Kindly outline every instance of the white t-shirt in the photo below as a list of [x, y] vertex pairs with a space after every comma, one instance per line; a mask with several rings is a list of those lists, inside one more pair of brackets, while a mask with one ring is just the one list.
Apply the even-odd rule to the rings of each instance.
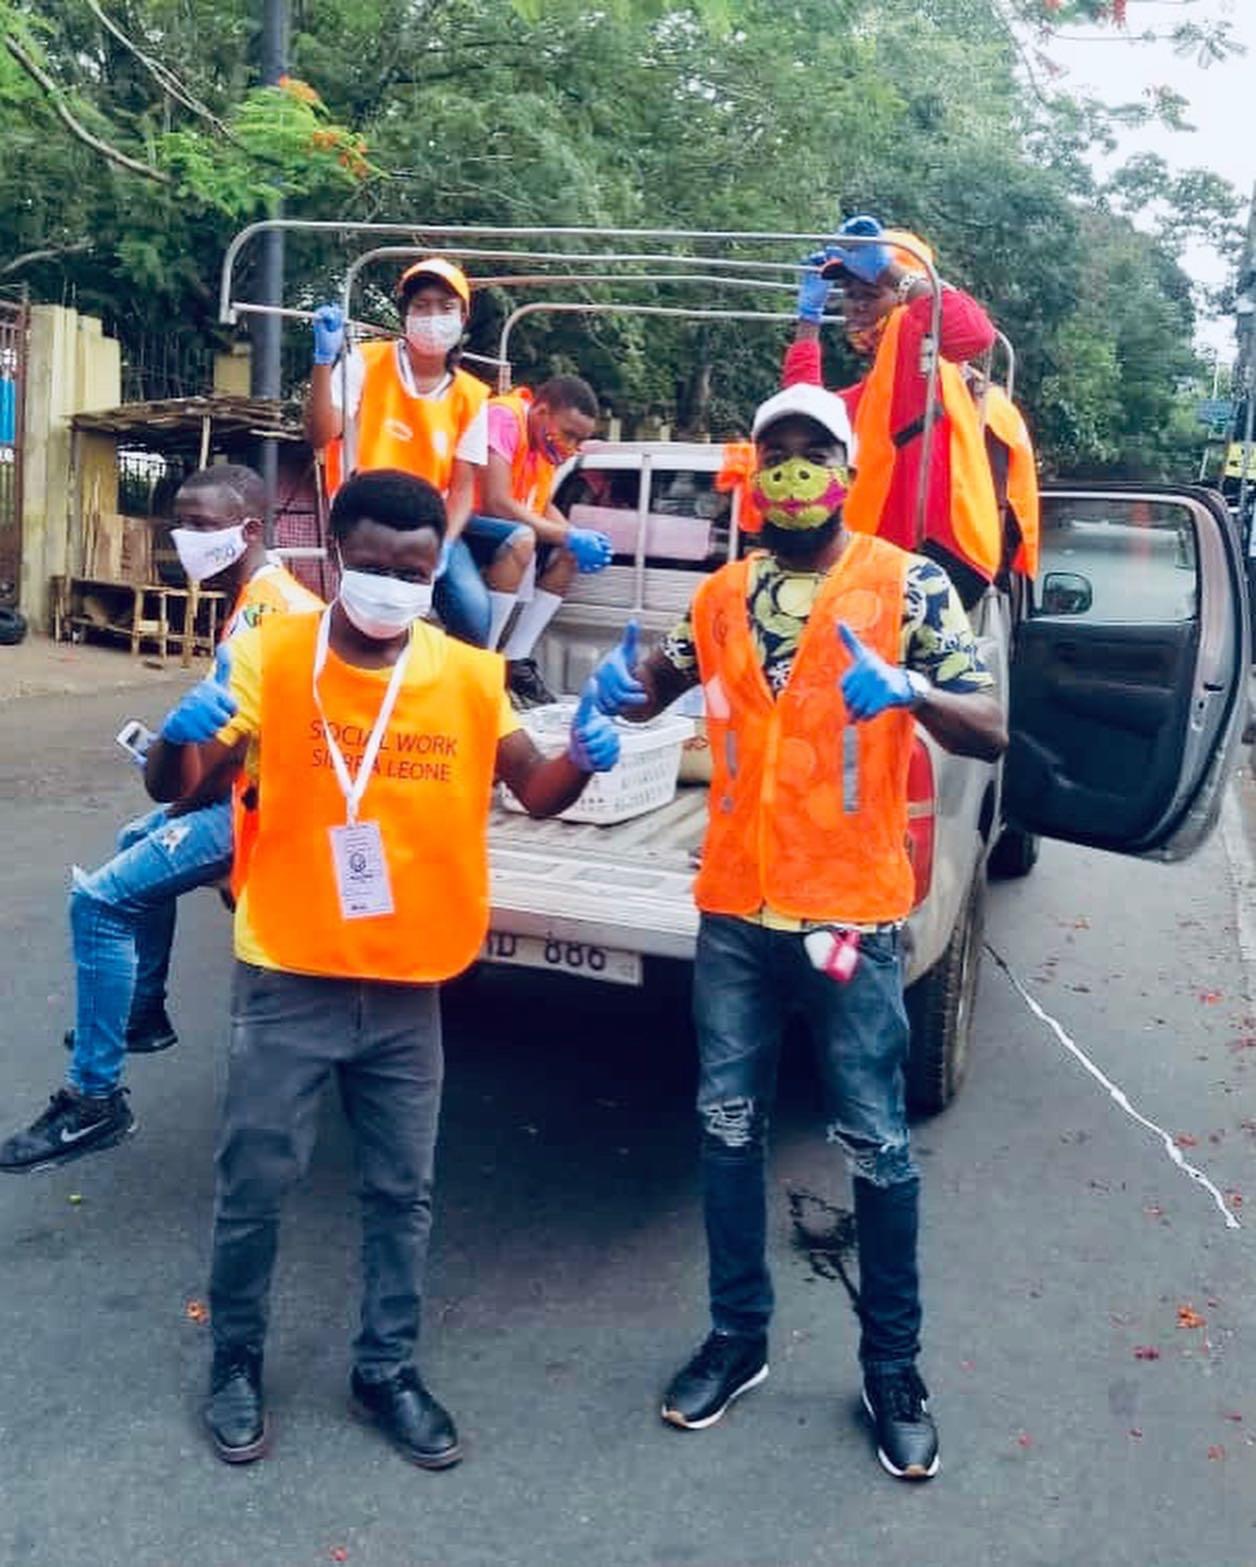
[[[462, 435], [455, 450], [455, 456], [477, 466], [486, 466], [488, 458], [488, 405], [484, 402]], [[437, 400], [445, 396], [452, 384], [452, 375], [447, 374], [432, 391], [422, 392], [416, 389], [409, 355], [402, 340], [397, 340], [393, 345], [399, 377], [406, 394], [417, 400]], [[366, 372], [365, 361], [355, 347], [347, 358], [349, 404], [352, 414], [356, 418], [361, 404]], [[331, 399], [333, 408], [341, 410], [345, 376], [345, 364], [339, 360], [331, 369]]]

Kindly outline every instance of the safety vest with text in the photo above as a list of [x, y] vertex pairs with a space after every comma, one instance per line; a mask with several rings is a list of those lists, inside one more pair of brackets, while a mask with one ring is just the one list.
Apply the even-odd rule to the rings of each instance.
[[[258, 822], [247, 879], [248, 917], [258, 941], [278, 968], [304, 974], [418, 983], [437, 983], [460, 973], [476, 958], [490, 924], [487, 831], [499, 733], [504, 672], [501, 656], [452, 640], [433, 628], [418, 625], [411, 635], [438, 638], [436, 669], [428, 679], [404, 678], [360, 808], [360, 821], [379, 823], [394, 912], [363, 918], [342, 917], [329, 830], [346, 822], [346, 803], [330, 759], [312, 685], [319, 616], [270, 617], [261, 626], [262, 662]], [[349, 666], [330, 650], [318, 683], [323, 710], [351, 773], [355, 771], [376, 720], [390, 673]]]
[[[358, 350], [366, 367], [354, 428], [355, 471], [388, 468], [399, 469], [425, 479], [445, 496], [450, 486], [458, 443], [489, 396], [488, 386], [469, 373], [456, 369], [446, 390], [437, 397], [414, 396], [404, 384], [396, 355], [407, 350], [396, 340], [365, 343]], [[338, 438], [326, 448], [325, 466], [328, 495], [334, 495], [345, 479], [343, 440]]]
[[899, 664], [907, 553], [881, 539], [853, 535], [820, 588], [784, 689], [773, 699], [752, 636], [747, 605], [752, 556], [729, 564], [707, 579], [694, 598], [693, 618], [714, 774], [709, 791], [709, 822], [694, 894], [700, 910], [711, 913], [750, 916], [765, 906], [792, 918], [855, 924], [890, 922], [907, 917], [913, 902], [913, 876], [907, 853], [907, 777], [915, 724], [907, 709], [895, 708], [858, 725], [848, 716], [839, 685], [851, 662], [836, 628], [844, 621], [866, 646], [894, 665]]
[[[935, 541], [992, 580], [1000, 567], [1002, 550], [997, 503], [977, 412], [958, 366], [939, 356], [937, 368], [941, 406], [949, 433], [950, 498], [946, 514], [948, 533]], [[907, 308], [899, 306], [889, 316], [871, 370], [863, 383], [854, 419], [854, 432], [857, 441], [856, 472], [842, 511], [847, 527], [857, 533], [874, 534], [881, 530], [885, 505], [890, 492], [899, 451], [924, 437], [924, 417], [899, 432], [890, 429], [890, 415], [896, 378], [899, 341]], [[906, 538], [891, 541], [904, 547], [915, 547], [917, 540]]]

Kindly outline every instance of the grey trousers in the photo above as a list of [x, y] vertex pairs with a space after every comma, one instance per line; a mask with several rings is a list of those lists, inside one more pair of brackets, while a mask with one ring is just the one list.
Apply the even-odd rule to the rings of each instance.
[[304, 976], [237, 963], [233, 982], [230, 1060], [218, 1138], [210, 1306], [215, 1346], [263, 1349], [282, 1198], [307, 1169], [313, 1149], [320, 1092], [334, 1070], [354, 1139], [361, 1202], [363, 1296], [360, 1331], [354, 1343], [355, 1365], [366, 1379], [386, 1379], [411, 1360], [418, 1336], [423, 1273], [431, 1224], [431, 1197], [443, 1064], [437, 987]]

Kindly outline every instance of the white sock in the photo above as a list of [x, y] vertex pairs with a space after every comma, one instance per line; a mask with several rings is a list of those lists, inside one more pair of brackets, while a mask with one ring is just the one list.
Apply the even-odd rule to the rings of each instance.
[[503, 650], [506, 660], [520, 660], [530, 656], [540, 636], [563, 602], [561, 595], [537, 588], [531, 601], [523, 606]]
[[491, 615], [489, 636], [487, 646], [489, 650], [496, 649], [506, 624], [517, 601], [517, 594], [513, 592], [505, 593], [489, 588], [489, 595]]

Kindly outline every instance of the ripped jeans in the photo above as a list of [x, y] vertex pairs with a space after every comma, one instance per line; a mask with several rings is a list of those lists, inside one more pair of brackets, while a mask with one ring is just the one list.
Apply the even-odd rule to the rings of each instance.
[[916, 1257], [919, 1173], [910, 1156], [903, 1077], [908, 1038], [897, 931], [862, 936], [856, 974], [841, 984], [812, 967], [799, 934], [765, 928], [734, 916], [702, 915], [695, 963], [694, 1008], [700, 1063], [698, 1100], [712, 1323], [718, 1331], [741, 1335], [765, 1334], [774, 1302], [766, 1255], [766, 1140], [784, 1023], [793, 1009], [801, 1012], [809, 1026], [823, 1088], [829, 1141], [844, 1152], [853, 1177], [860, 1280], [861, 1360], [865, 1367], [888, 1371], [912, 1365], [919, 1351], [921, 1315]]
[[74, 1050], [67, 1075], [70, 1086], [83, 1094], [103, 1097], [119, 1085], [125, 1058], [128, 1016], [163, 1002], [175, 922], [175, 899], [191, 889], [212, 884], [230, 872], [232, 856], [232, 812], [230, 802], [221, 802], [172, 819], [164, 806], [123, 827], [114, 858], [93, 872], [74, 871], [70, 903], [70, 921], [77, 986]]

